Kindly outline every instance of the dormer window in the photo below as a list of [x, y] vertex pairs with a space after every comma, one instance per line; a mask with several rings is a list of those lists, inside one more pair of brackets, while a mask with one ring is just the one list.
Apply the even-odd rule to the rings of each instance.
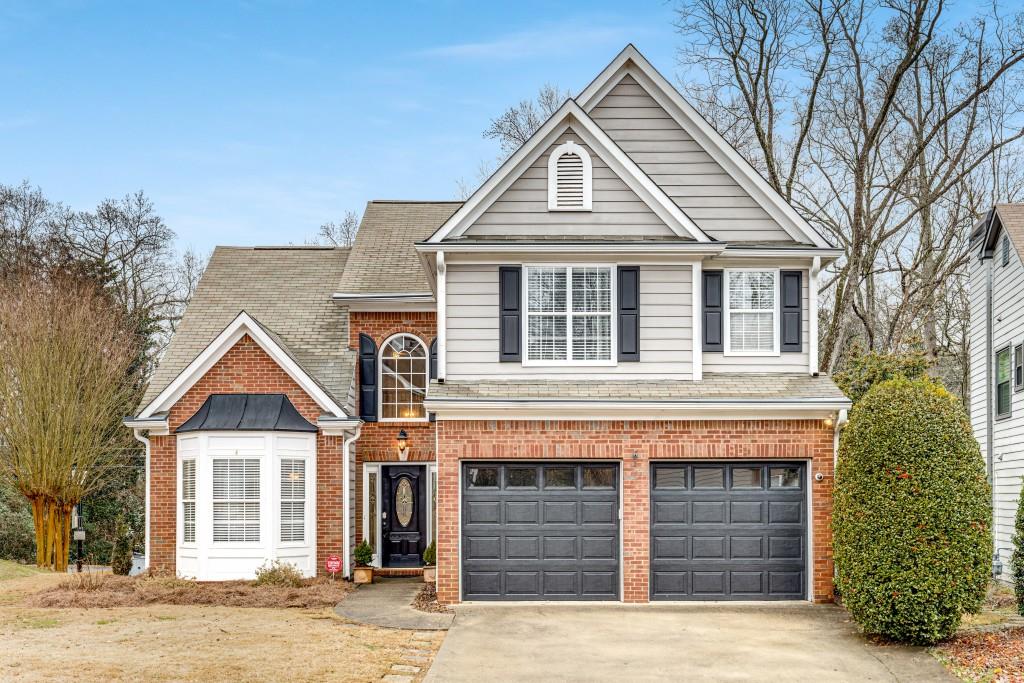
[[552, 211], [590, 211], [592, 204], [592, 168], [590, 156], [582, 146], [574, 142], [566, 142], [553, 150], [549, 158], [548, 169], [548, 208]]

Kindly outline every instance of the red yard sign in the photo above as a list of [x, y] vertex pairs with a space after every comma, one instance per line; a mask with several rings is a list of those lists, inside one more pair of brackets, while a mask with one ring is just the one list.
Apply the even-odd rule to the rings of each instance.
[[333, 575], [334, 574], [341, 570], [342, 564], [342, 559], [337, 555], [329, 555], [326, 559], [325, 565], [327, 571]]

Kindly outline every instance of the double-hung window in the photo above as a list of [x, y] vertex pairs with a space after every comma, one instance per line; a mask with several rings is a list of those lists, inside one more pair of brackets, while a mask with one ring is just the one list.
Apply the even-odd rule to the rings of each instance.
[[774, 355], [779, 353], [778, 292], [778, 270], [735, 269], [726, 271], [725, 286], [727, 312], [725, 318], [725, 353], [737, 355]]
[[182, 506], [182, 543], [196, 543], [196, 459], [187, 459], [181, 461], [181, 484], [182, 490], [181, 494]]
[[281, 483], [280, 506], [281, 542], [303, 542], [305, 538], [306, 472], [306, 461], [302, 459], [281, 459]]
[[1011, 383], [1012, 379], [1011, 364], [1011, 348], [1008, 346], [996, 352], [995, 365], [996, 417], [1005, 417], [1011, 415]]
[[604, 365], [613, 363], [614, 340], [613, 335], [613, 269], [609, 266], [527, 266], [525, 279], [526, 321], [524, 328], [526, 355], [525, 363], [540, 365], [581, 364]]
[[213, 460], [213, 542], [258, 542], [260, 538], [260, 460], [243, 458], [219, 458]]

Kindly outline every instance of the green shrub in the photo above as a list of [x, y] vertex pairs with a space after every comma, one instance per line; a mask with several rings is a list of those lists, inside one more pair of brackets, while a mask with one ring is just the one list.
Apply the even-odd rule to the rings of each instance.
[[436, 564], [436, 542], [431, 542], [424, 552], [423, 557], [424, 563], [429, 566], [432, 566]]
[[357, 566], [368, 566], [371, 564], [373, 557], [373, 549], [365, 538], [361, 543], [357, 545], [354, 551], [354, 558]]
[[944, 389], [926, 378], [911, 380], [900, 378], [875, 385], [851, 411], [850, 421], [842, 435], [837, 469], [833, 522], [837, 588], [846, 608], [865, 632], [917, 644], [932, 643], [953, 635], [964, 612], [977, 612], [984, 597], [991, 565], [991, 497], [984, 462], [962, 406]]
[[914, 379], [925, 376], [932, 363], [923, 351], [917, 350], [895, 353], [866, 352], [860, 344], [854, 344], [840, 371], [835, 373], [833, 377], [836, 383], [851, 400], [855, 403], [865, 396], [872, 387], [882, 382], [899, 377]]
[[1015, 593], [1017, 601], [1017, 610], [1024, 617], [1024, 482], [1019, 498], [1015, 521], [1015, 532], [1013, 539], [1015, 549], [1012, 559], [1012, 567]]
[[297, 588], [304, 586], [304, 578], [298, 568], [291, 563], [274, 560], [272, 562], [266, 563], [256, 570], [255, 586], [280, 586]]
[[30, 507], [26, 498], [14, 489], [0, 482], [0, 558], [25, 563], [34, 563], [36, 558], [34, 527]]

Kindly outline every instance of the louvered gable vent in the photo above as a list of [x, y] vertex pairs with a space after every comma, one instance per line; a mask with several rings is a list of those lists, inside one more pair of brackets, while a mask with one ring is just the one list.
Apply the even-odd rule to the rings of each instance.
[[583, 147], [573, 142], [568, 142], [559, 146], [551, 153], [549, 161], [549, 210], [582, 211], [591, 210], [592, 181], [591, 174], [591, 161], [589, 155]]

